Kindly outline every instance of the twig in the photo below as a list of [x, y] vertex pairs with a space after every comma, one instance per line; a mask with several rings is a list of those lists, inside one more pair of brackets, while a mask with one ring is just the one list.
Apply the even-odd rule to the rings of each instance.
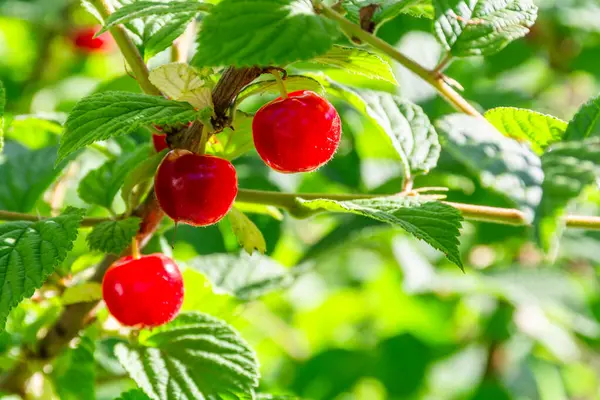
[[[39, 217], [35, 215], [30, 214], [7, 211], [0, 210], [0, 221], [30, 221], [35, 222], [45, 219]], [[87, 217], [82, 220], [81, 227], [89, 227], [97, 225], [103, 222], [110, 221], [110, 218], [97, 218]]]

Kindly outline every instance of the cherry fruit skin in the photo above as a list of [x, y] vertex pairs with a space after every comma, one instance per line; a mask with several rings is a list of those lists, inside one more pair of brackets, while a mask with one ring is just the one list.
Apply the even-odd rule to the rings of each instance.
[[258, 153], [264, 162], [274, 170], [285, 173], [310, 172], [327, 163], [333, 156], [339, 145], [341, 134], [341, 123], [339, 115], [332, 104], [312, 91], [303, 90], [290, 93], [286, 99], [278, 98], [259, 109], [254, 117], [252, 126], [254, 143]]
[[175, 221], [195, 226], [207, 226], [218, 222], [230, 211], [238, 191], [237, 175], [234, 167], [229, 161], [215, 156], [195, 154], [186, 150], [175, 149], [168, 153], [161, 163], [155, 176], [155, 193], [160, 206], [167, 215]]
[[153, 144], [156, 151], [156, 152], [160, 152], [169, 147], [166, 140], [167, 136], [163, 134], [159, 134], [153, 133], [152, 138]]
[[110, 313], [123, 325], [141, 327], [155, 327], [171, 321], [178, 313], [183, 303], [184, 289], [182, 276], [180, 270], [173, 260], [162, 254], [146, 255], [136, 259], [131, 256], [124, 257], [115, 262], [107, 271], [103, 279], [102, 288], [104, 300]]
[[87, 53], [100, 53], [108, 51], [112, 46], [110, 34], [106, 32], [94, 38], [99, 29], [98, 27], [84, 27], [75, 31], [72, 36], [72, 41], [76, 48], [81, 51]]

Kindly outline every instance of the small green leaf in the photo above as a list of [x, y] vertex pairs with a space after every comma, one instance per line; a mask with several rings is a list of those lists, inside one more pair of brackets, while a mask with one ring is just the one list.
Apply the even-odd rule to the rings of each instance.
[[57, 359], [54, 363], [51, 376], [61, 400], [95, 400], [95, 384], [96, 372], [94, 355], [95, 347], [95, 338], [90, 338], [87, 334], [78, 338], [79, 342], [75, 348], [67, 348]]
[[104, 32], [115, 25], [128, 23], [136, 19], [153, 16], [162, 16], [170, 14], [195, 14], [201, 11], [208, 11], [212, 5], [195, 0], [171, 0], [167, 2], [163, 1], [136, 1], [129, 4], [125, 4], [110, 15], [105, 22], [103, 27], [99, 33]]
[[61, 139], [59, 151], [59, 161], [63, 160], [69, 154], [94, 142], [129, 133], [140, 127], [151, 124], [162, 125], [191, 122], [197, 118], [198, 113], [190, 104], [166, 99], [162, 97], [126, 92], [100, 92], [87, 97], [78, 102], [70, 114], [65, 124], [65, 131]]
[[343, 201], [336, 201], [327, 199], [309, 200], [298, 199], [300, 205], [311, 210], [350, 213], [359, 215], [400, 227], [417, 238], [426, 242], [436, 249], [444, 253], [449, 260], [461, 268], [463, 268], [458, 247], [461, 224], [463, 218], [458, 210], [448, 205], [442, 203], [431, 201], [424, 202], [415, 198], [403, 197], [394, 198], [390, 197], [361, 200]]
[[540, 158], [526, 145], [504, 136], [484, 119], [460, 114], [453, 114], [443, 118], [436, 123], [439, 132], [446, 140], [445, 149], [477, 176], [484, 187], [491, 188], [504, 195], [515, 203], [525, 214], [529, 223], [533, 218], [534, 212], [541, 199], [542, 191], [541, 187], [544, 176], [541, 166]]
[[317, 55], [326, 53], [332, 46], [339, 35], [338, 24], [315, 13], [311, 0], [264, 0], [253, 2], [245, 0], [223, 0], [217, 4], [204, 19], [199, 37], [199, 46], [192, 62], [194, 65], [209, 66], [232, 65], [236, 66], [269, 65], [284, 65], [291, 62], [309, 59]]
[[600, 176], [600, 138], [594, 137], [584, 141], [564, 142], [553, 144], [542, 157], [542, 166], [545, 174], [542, 199], [536, 211], [534, 223], [535, 236], [538, 243], [545, 251], [550, 251], [556, 246], [564, 228], [564, 222], [562, 218], [569, 203], [578, 197], [586, 186], [594, 184]]
[[61, 298], [63, 305], [67, 305], [86, 302], [94, 302], [98, 301], [102, 299], [102, 285], [98, 283], [94, 282], [85, 282], [80, 284], [68, 287], [64, 292]]
[[79, 225], [85, 212], [81, 209], [69, 208], [60, 216], [34, 222], [12, 222], [0, 224], [0, 328], [3, 328], [9, 311], [18, 304], [21, 300], [32, 296], [35, 290], [41, 286], [45, 280], [65, 258], [68, 252], [72, 249], [73, 243], [77, 237]]
[[266, 250], [266, 242], [260, 230], [256, 226], [244, 213], [233, 207], [228, 214], [228, 217], [233, 231], [236, 236], [239, 243], [248, 254], [252, 254], [256, 250], [260, 253], [264, 254]]
[[140, 345], [116, 344], [115, 354], [129, 375], [152, 400], [163, 400], [232, 399], [230, 400], [253, 398], [255, 389], [258, 385], [259, 372], [255, 353], [233, 328], [224, 322], [208, 315], [199, 313], [182, 313], [175, 320], [152, 331], [144, 331], [140, 336]]
[[6, 100], [6, 93], [3, 82], [1, 80], [0, 83], [0, 152], [2, 152], [4, 143], [4, 112]]
[[[279, 95], [280, 93], [279, 87], [275, 79], [265, 79], [246, 86], [240, 93], [236, 99], [236, 103], [240, 103], [251, 96], [267, 94], [274, 94]], [[310, 90], [320, 94], [324, 94], [324, 89], [320, 82], [310, 77], [301, 75], [289, 75], [284, 81], [287, 91], [290, 92], [301, 90]]]
[[398, 84], [394, 75], [390, 64], [379, 56], [364, 49], [358, 48], [336, 45], [326, 53], [315, 57], [307, 62], [300, 64], [301, 69], [311, 65], [317, 66], [320, 70], [335, 69], [340, 69], [350, 73], [363, 76], [370, 79], [381, 80], [396, 85]]
[[600, 136], [600, 124], [598, 123], [600, 120], [600, 96], [593, 98], [581, 106], [569, 123], [565, 135], [565, 140], [581, 140], [593, 136]]
[[197, 257], [187, 263], [191, 268], [205, 275], [212, 283], [214, 288], [230, 294], [244, 301], [255, 299], [269, 292], [289, 286], [292, 282], [292, 278], [288, 270], [269, 257], [256, 253], [251, 256], [245, 254], [239, 255], [219, 254]]
[[435, 14], [434, 30], [439, 41], [453, 56], [462, 57], [481, 55], [488, 56], [501, 50], [512, 41], [526, 35], [537, 18], [537, 8], [532, 0], [434, 0]]
[[209, 153], [230, 160], [237, 158], [243, 155], [254, 148], [252, 132], [252, 125], [253, 115], [242, 112], [237, 110], [234, 123], [215, 138], [219, 141], [215, 144], [210, 143], [207, 147]]
[[169, 63], [161, 66], [151, 71], [149, 77], [152, 84], [173, 100], [184, 101], [189, 103], [197, 109], [213, 108], [211, 91], [212, 83], [207, 76], [203, 76], [192, 67], [184, 63]]
[[118, 255], [130, 245], [132, 238], [136, 235], [142, 219], [135, 217], [131, 217], [126, 219], [103, 222], [95, 226], [87, 237], [87, 242], [91, 250], [97, 250], [106, 253], [112, 253]]
[[440, 153], [440, 146], [437, 133], [426, 114], [419, 106], [395, 96], [386, 93], [368, 92], [362, 92], [361, 96], [367, 104], [367, 114], [385, 133], [391, 140], [393, 146], [405, 165], [405, 169], [413, 173], [426, 173], [436, 166]]
[[108, 209], [111, 209], [115, 197], [129, 173], [145, 160], [147, 160], [151, 152], [149, 145], [142, 145], [135, 152], [123, 155], [116, 159], [110, 160], [98, 168], [89, 172], [82, 180], [79, 185], [78, 190], [79, 197], [87, 203], [99, 205]]
[[33, 150], [40, 149], [45, 147], [58, 146], [59, 136], [63, 129], [62, 124], [64, 120], [61, 115], [51, 114], [47, 115], [41, 114], [35, 115], [19, 115], [14, 118], [9, 126], [6, 130], [6, 138], [16, 141]]
[[165, 149], [159, 153], [157, 153], [137, 164], [134, 168], [130, 169], [124, 179], [121, 191], [121, 196], [125, 203], [129, 212], [138, 204], [133, 204], [134, 194], [134, 189], [139, 185], [154, 178], [155, 173], [165, 156], [169, 151], [169, 149]]
[[[369, 30], [374, 32], [380, 26], [389, 20], [401, 14], [406, 14], [415, 17], [422, 17], [430, 19], [434, 18], [434, 12], [431, 0], [342, 0], [342, 6], [347, 12], [346, 17], [355, 23], [365, 26], [370, 25]], [[365, 13], [368, 10], [373, 10], [372, 15]]]
[[119, 398], [115, 399], [118, 400], [151, 400], [142, 390], [138, 389], [133, 389], [128, 391], [121, 394]]
[[546, 147], [551, 144], [560, 141], [567, 127], [567, 123], [555, 117], [529, 110], [510, 107], [499, 107], [487, 111], [484, 115], [487, 120], [501, 133], [518, 141], [524, 141], [530, 144], [532, 148], [536, 153], [541, 154]]
[[6, 154], [4, 162], [0, 164], [0, 209], [18, 212], [30, 212], [42, 195], [51, 185], [66, 165], [64, 161], [54, 167], [56, 156], [56, 147], [47, 147], [33, 151], [21, 151], [10, 154]]

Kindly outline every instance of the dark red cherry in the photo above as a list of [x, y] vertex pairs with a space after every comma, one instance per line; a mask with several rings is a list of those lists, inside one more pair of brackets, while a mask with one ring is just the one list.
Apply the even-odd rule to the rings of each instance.
[[181, 272], [173, 260], [162, 254], [151, 254], [136, 259], [131, 256], [124, 257], [115, 262], [107, 271], [103, 279], [102, 287], [104, 300], [110, 313], [123, 325], [141, 327], [155, 327], [171, 321], [178, 314], [183, 302], [184, 288]]
[[297, 91], [289, 94], [287, 99], [279, 98], [260, 108], [254, 117], [252, 126], [254, 143], [259, 155], [268, 166], [280, 172], [287, 173], [306, 172], [313, 171], [326, 163], [331, 159], [338, 147], [341, 134], [341, 124], [339, 116], [332, 104], [312, 91]]
[[97, 37], [94, 37], [99, 30], [99, 27], [86, 27], [76, 30], [72, 35], [72, 39], [73, 43], [78, 50], [88, 53], [99, 53], [107, 51], [112, 47], [112, 38], [108, 32], [103, 33]]
[[205, 226], [213, 224], [220, 220], [228, 213], [232, 206], [238, 191], [237, 175], [235, 169], [231, 163], [224, 159], [208, 155], [198, 155], [186, 150], [175, 149], [168, 153], [159, 167], [155, 176], [155, 192], [159, 203], [164, 212], [175, 221], [197, 226]]
[[166, 140], [167, 136], [163, 134], [159, 134], [153, 133], [152, 138], [153, 144], [156, 151], [156, 152], [160, 152], [165, 149], [169, 147]]

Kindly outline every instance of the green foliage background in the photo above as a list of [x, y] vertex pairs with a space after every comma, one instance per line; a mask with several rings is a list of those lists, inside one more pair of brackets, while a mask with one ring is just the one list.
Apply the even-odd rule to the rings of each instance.
[[[565, 230], [558, 247], [550, 236], [528, 228], [463, 221], [460, 250], [465, 274], [436, 250], [400, 229], [352, 214], [322, 214], [306, 219], [294, 219], [266, 207], [243, 210], [264, 235], [267, 257], [242, 255], [229, 218], [208, 228], [178, 227], [165, 221], [144, 251], [170, 253], [184, 269], [186, 292], [184, 311], [208, 313], [233, 325], [256, 352], [260, 365], [260, 392], [319, 400], [440, 399], [487, 399], [600, 400], [600, 234], [593, 231]], [[0, 164], [0, 209], [50, 216], [52, 210], [50, 184], [59, 174], [64, 184], [62, 204], [88, 209], [88, 217], [110, 216], [103, 205], [122, 213], [126, 207], [118, 193], [127, 170], [145, 158], [140, 149], [151, 137], [146, 128], [84, 148], [55, 165], [62, 124], [78, 100], [91, 94], [117, 90], [140, 94], [136, 81], [127, 75], [119, 52], [86, 55], [73, 48], [68, 36], [73, 27], [97, 23], [80, 5], [63, 0], [4, 0], [0, 2], [0, 78], [6, 90], [6, 130]], [[600, 93], [600, 6], [593, 0], [538, 0], [539, 15], [530, 33], [493, 55], [455, 59], [445, 72], [462, 86], [462, 95], [484, 110], [499, 107], [525, 108], [569, 121], [584, 102]], [[343, 141], [334, 159], [316, 173], [288, 176], [273, 173], [251, 152], [235, 159], [241, 188], [326, 193], [392, 193], [401, 189], [403, 168], [393, 145], [377, 138], [373, 117], [335, 98], [343, 123]], [[26, 398], [53, 399], [146, 399], [116, 359], [125, 355], [122, 334], [102, 309], [97, 322], [88, 327], [75, 348], [68, 348], [48, 367], [39, 369], [37, 388], [44, 388], [41, 397], [31, 388]], [[9, 314], [5, 331], [0, 334], [0, 371], [8, 371], [39, 345], [37, 340], [65, 308], [63, 278], [80, 277], [103, 257], [101, 250], [118, 252], [124, 247], [82, 230], [71, 252], [48, 262], [61, 263], [37, 297], [24, 301]], [[496, 181], [486, 182], [481, 175], [495, 172], [490, 151], [501, 158], [503, 146], [480, 141], [457, 147], [455, 133], [437, 123], [442, 148], [436, 168], [416, 178], [416, 187], [447, 187], [450, 201], [501, 207], [518, 206], [533, 213], [532, 206]], [[376, 15], [383, 23], [376, 35], [428, 67], [434, 68], [445, 50], [434, 37], [433, 12], [426, 1], [412, 1], [411, 12]], [[392, 65], [398, 88], [385, 79], [374, 79], [320, 66], [331, 79], [358, 88], [392, 91], [421, 106], [431, 121], [437, 121], [455, 111], [428, 86], [400, 65]], [[551, 206], [580, 196], [569, 212], [598, 216], [600, 196], [593, 174], [571, 195], [569, 185], [557, 188], [555, 198], [542, 200], [550, 215], [556, 210]], [[563, 154], [583, 155], [583, 149], [558, 147], [537, 165], [515, 165], [516, 174], [535, 183], [535, 172]], [[151, 59], [160, 45], [157, 38], [145, 55], [152, 67], [171, 61], [168, 50]], [[274, 96], [268, 93], [245, 101], [243, 111], [252, 112]], [[310, 32], [316, 39], [336, 40], [327, 24]], [[127, 233], [138, 220], [126, 220], [119, 226], [103, 226], [106, 231]], [[115, 171], [110, 180], [86, 174], [102, 165]], [[240, 282], [224, 280], [223, 270], [245, 277]], [[317, 66], [291, 64], [289, 72], [308, 71]], [[195, 117], [186, 104], [181, 106], [182, 121]], [[266, 56], [257, 49], [248, 62], [264, 62]], [[473, 55], [462, 40], [455, 54]], [[540, 153], [552, 140], [543, 139], [532, 147]], [[570, 180], [569, 171], [553, 170], [553, 176]], [[422, 159], [414, 165], [415, 172], [431, 168]], [[227, 62], [236, 63], [237, 48], [230, 48]], [[270, 279], [264, 287], [251, 286], [266, 275]], [[200, 55], [215, 54], [214, 49], [200, 47]], [[547, 253], [530, 241], [535, 234]], [[101, 188], [100, 198], [84, 187]], [[348, 9], [368, 3], [354, 0]], [[598, 160], [590, 156], [591, 164], [597, 169]], [[503, 121], [493, 124], [502, 132]]]

